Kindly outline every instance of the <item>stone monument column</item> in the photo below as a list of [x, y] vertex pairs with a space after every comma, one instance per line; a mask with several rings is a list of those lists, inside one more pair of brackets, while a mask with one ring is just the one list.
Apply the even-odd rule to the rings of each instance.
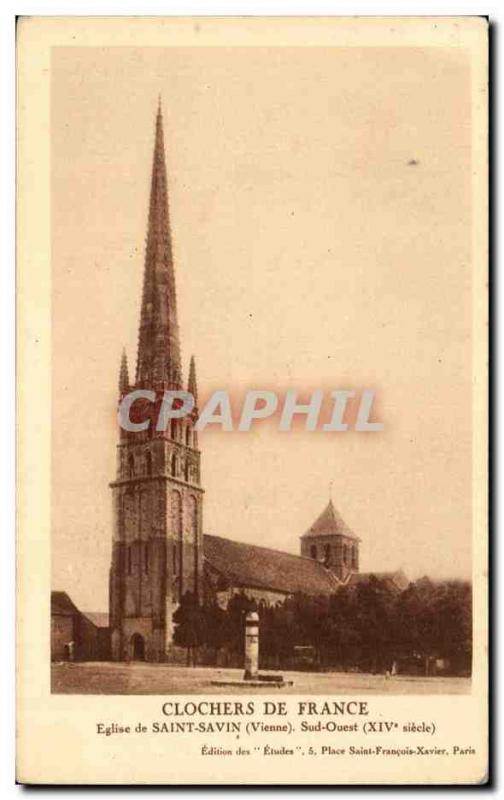
[[259, 634], [259, 615], [255, 612], [249, 612], [246, 617], [245, 622], [245, 665], [244, 680], [250, 680], [258, 677]]

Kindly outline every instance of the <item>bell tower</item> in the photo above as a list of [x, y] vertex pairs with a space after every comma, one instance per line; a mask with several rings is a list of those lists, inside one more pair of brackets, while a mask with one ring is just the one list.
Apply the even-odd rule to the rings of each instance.
[[122, 356], [119, 375], [118, 401], [135, 388], [155, 391], [156, 403], [138, 400], [132, 406], [130, 416], [133, 421], [150, 420], [149, 429], [135, 433], [120, 428], [118, 445], [116, 479], [112, 482], [114, 523], [112, 556], [109, 580], [109, 604], [113, 660], [144, 659], [150, 661], [164, 661], [172, 640], [172, 615], [186, 591], [200, 598], [202, 590], [203, 550], [202, 520], [203, 492], [200, 480], [200, 453], [194, 424], [197, 418], [197, 390], [195, 360], [191, 358], [187, 390], [195, 397], [195, 407], [190, 417], [172, 420], [165, 431], [156, 431], [157, 416], [165, 390], [183, 390], [174, 272], [169, 215], [162, 112], [159, 105], [156, 118], [154, 154], [153, 158], [136, 372], [134, 380], [130, 381], [126, 353]]
[[301, 555], [322, 562], [326, 568], [332, 571], [340, 581], [345, 582], [351, 574], [359, 571], [359, 546], [360, 540], [346, 524], [330, 500], [328, 505], [308, 530], [301, 536]]

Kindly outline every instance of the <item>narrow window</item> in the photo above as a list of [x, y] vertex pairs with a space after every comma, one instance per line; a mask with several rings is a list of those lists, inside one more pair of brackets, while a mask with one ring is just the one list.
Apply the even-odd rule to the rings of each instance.
[[132, 453], [130, 453], [128, 458], [128, 462], [129, 476], [132, 477], [134, 476], [134, 457]]
[[316, 559], [317, 557], [317, 550], [316, 545], [312, 545], [311, 544], [310, 553], [312, 559]]
[[128, 575], [132, 575], [132, 557], [131, 546], [128, 546], [127, 551], [127, 567]]
[[331, 549], [329, 544], [326, 544], [324, 548], [324, 561], [326, 564], [329, 563], [330, 559], [330, 549]]
[[145, 543], [144, 548], [144, 568], [145, 574], [149, 574], [149, 547], [148, 543]]
[[189, 426], [186, 429], [186, 444], [187, 446], [191, 446], [191, 430]]
[[175, 419], [171, 419], [170, 426], [170, 435], [172, 440], [175, 440], [177, 431], [176, 427], [176, 423]]
[[174, 452], [171, 458], [171, 474], [176, 477], [177, 471], [177, 456]]
[[152, 456], [149, 450], [146, 454], [146, 470], [148, 476], [152, 475]]

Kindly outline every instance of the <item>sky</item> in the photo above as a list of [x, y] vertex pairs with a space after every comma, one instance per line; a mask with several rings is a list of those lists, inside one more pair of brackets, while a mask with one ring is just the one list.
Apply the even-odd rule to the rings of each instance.
[[469, 60], [460, 48], [72, 48], [53, 48], [51, 96], [52, 287], [52, 586], [66, 591], [83, 610], [107, 610], [112, 529], [111, 481], [115, 475], [117, 386], [121, 349], [126, 346], [131, 372], [135, 364], [154, 128], [158, 93], [162, 98], [181, 342], [186, 379], [191, 354], [195, 355], [201, 396], [222, 387], [237, 397], [247, 388], [348, 389], [374, 388], [377, 394], [377, 414], [385, 429], [379, 433], [281, 433], [266, 423], [245, 434], [209, 430], [201, 434], [204, 532], [299, 553], [299, 538], [331, 499], [361, 541], [362, 571], [403, 569], [409, 577], [470, 577], [471, 567], [471, 122]]

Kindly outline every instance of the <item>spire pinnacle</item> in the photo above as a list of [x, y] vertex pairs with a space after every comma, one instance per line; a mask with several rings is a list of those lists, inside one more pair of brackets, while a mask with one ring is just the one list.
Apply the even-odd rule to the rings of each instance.
[[119, 379], [119, 394], [122, 395], [128, 392], [129, 386], [129, 378], [127, 358], [126, 350], [123, 348], [122, 352], [120, 368]]
[[194, 404], [196, 408], [198, 404], [198, 395], [196, 375], [195, 360], [194, 355], [191, 355], [189, 371], [188, 386], [188, 392], [192, 395], [194, 399]]
[[136, 382], [151, 386], [159, 384], [175, 389], [181, 387], [181, 370], [174, 271], [169, 216], [162, 113], [159, 99], [155, 127], [155, 141], [153, 157], [146, 247], [136, 375]]

